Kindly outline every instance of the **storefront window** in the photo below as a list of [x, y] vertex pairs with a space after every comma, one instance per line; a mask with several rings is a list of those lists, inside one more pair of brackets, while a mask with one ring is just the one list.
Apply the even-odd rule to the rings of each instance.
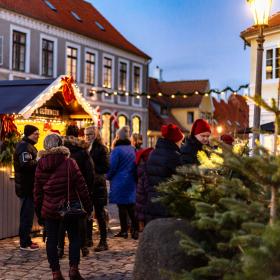
[[108, 113], [106, 113], [102, 115], [102, 127], [101, 132], [104, 143], [108, 148], [110, 148], [112, 140], [112, 130], [111, 119], [111, 115]]
[[127, 125], [127, 117], [123, 115], [119, 115], [121, 116], [118, 116], [118, 121], [119, 127], [123, 127], [123, 126]]
[[133, 133], [137, 133], [141, 134], [141, 121], [140, 117], [136, 116], [132, 118], [132, 131]]

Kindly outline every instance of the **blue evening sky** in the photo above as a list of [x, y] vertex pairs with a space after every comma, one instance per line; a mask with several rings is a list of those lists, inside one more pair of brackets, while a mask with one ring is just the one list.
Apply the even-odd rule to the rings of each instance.
[[[253, 18], [245, 0], [88, 0], [131, 42], [152, 57], [152, 61], [150, 65], [150, 76], [153, 76], [153, 71], [157, 65], [163, 69], [163, 79], [167, 81], [174, 80], [205, 79], [209, 79], [212, 88], [221, 88], [228, 85], [234, 87], [249, 82], [250, 61], [249, 59], [250, 51], [249, 47], [244, 51], [243, 42], [239, 36], [240, 32], [253, 23]], [[280, 10], [280, 0], [273, 0], [272, 14]]]

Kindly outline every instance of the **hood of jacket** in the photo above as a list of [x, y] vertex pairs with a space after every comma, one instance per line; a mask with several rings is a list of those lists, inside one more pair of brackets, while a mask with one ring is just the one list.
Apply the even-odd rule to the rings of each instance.
[[41, 170], [48, 171], [52, 171], [56, 169], [66, 158], [69, 158], [70, 154], [70, 152], [68, 148], [64, 146], [59, 146], [46, 151], [47, 150], [43, 150], [39, 151], [38, 156], [40, 159], [38, 163], [39, 166]]
[[153, 152], [153, 148], [147, 148], [145, 149], [139, 149], [141, 150], [137, 151], [136, 156], [136, 165], [140, 165], [139, 164], [142, 158], [145, 161], [147, 161], [150, 153], [151, 153], [152, 150]]
[[63, 145], [69, 149], [71, 153], [82, 149], [89, 149], [90, 145], [90, 143], [89, 143], [84, 140], [82, 140], [76, 137], [72, 136], [64, 136], [66, 137], [62, 137]]

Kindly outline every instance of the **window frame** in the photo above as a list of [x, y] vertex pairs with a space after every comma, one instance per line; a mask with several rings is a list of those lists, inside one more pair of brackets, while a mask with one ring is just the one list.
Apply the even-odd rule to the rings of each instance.
[[[141, 95], [143, 91], [143, 65], [142, 65], [138, 63], [133, 63], [132, 66], [132, 93], [135, 93], [133, 92], [134, 88], [134, 82], [135, 84], [134, 78], [134, 68], [135, 66], [140, 68], [140, 82], [139, 95]], [[135, 97], [132, 97], [132, 106], [137, 107], [142, 107], [142, 98], [144, 97], [140, 97], [139, 102], [139, 103], [134, 101], [139, 100]]]
[[[42, 44], [44, 39], [47, 40], [51, 41], [54, 43], [53, 50], [53, 75], [52, 77], [57, 77], [57, 57], [58, 59], [57, 52], [57, 42], [58, 42], [57, 38], [43, 34], [40, 34], [40, 51], [39, 68], [39, 75], [42, 76], [43, 76], [43, 75], [42, 70], [43, 59]], [[52, 76], [45, 76], [44, 77], [50, 77]]]
[[[130, 69], [130, 65], [129, 61], [121, 58], [119, 58], [118, 61], [118, 90], [121, 91], [120, 88], [121, 77], [120, 73], [121, 69], [121, 63], [127, 64], [126, 65], [127, 69], [126, 74], [126, 90], [123, 92], [128, 92], [130, 91], [129, 84], [130, 82], [129, 77]], [[129, 100], [128, 96], [122, 95], [123, 96], [118, 96], [118, 103], [124, 105], [128, 105], [129, 101]], [[122, 100], [123, 99], [125, 100]]]
[[81, 58], [80, 60], [81, 54], [81, 46], [70, 42], [66, 42], [65, 49], [65, 73], [68, 74], [67, 71], [67, 62], [68, 56], [67, 52], [68, 48], [78, 49], [77, 50], [77, 56], [76, 73], [76, 80], [75, 80], [78, 84], [80, 81], [80, 70]]
[[[263, 83], [267, 83], [266, 84], [278, 82], [279, 78], [280, 80], [280, 75], [277, 79], [276, 76], [276, 49], [280, 49], [280, 42], [275, 44], [275, 42], [272, 44], [267, 44], [264, 46], [263, 59], [263, 71], [262, 75]], [[267, 57], [267, 51], [270, 51], [268, 50], [272, 50], [272, 78], [268, 79], [267, 79], [266, 75]], [[280, 67], [279, 68], [280, 70]]]
[[[86, 85], [97, 86], [98, 86], [98, 51], [90, 48], [85, 48], [84, 53], [84, 82]], [[86, 54], [89, 53], [94, 54], [95, 58], [94, 67], [94, 82], [93, 84], [87, 83], [86, 79], [87, 75], [87, 65]]]
[[[19, 72], [24, 73], [29, 73], [30, 71], [30, 36], [31, 32], [30, 29], [25, 28], [15, 25], [11, 24], [10, 27], [10, 49], [9, 56], [10, 54], [9, 61], [9, 68], [10, 70]], [[24, 71], [21, 71], [13, 69], [13, 33], [14, 31], [18, 32], [25, 33], [26, 37], [25, 54], [25, 61], [24, 66], [25, 64]]]
[[[106, 88], [107, 90], [112, 92], [115, 88], [115, 58], [114, 56], [107, 53], [103, 53], [102, 56], [102, 88], [104, 88], [104, 58], [108, 58], [112, 60], [112, 88]], [[111, 96], [105, 96], [104, 92], [103, 94], [102, 92], [101, 98], [103, 102], [115, 103], [114, 102], [114, 96], [112, 93]]]
[[[187, 124], [190, 125], [194, 123], [194, 111], [187, 111]], [[192, 114], [192, 122], [189, 122], [189, 114]]]

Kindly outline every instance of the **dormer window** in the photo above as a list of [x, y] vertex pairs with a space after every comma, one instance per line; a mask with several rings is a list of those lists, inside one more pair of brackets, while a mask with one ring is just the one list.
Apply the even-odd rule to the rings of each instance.
[[72, 16], [77, 20], [77, 21], [82, 22], [82, 19], [77, 15], [78, 14], [73, 11], [71, 11]]
[[105, 31], [105, 28], [97, 21], [95, 21], [95, 23], [100, 30]]
[[44, 0], [45, 4], [52, 10], [56, 12], [57, 12], [57, 10], [52, 3], [51, 4], [48, 0]]

